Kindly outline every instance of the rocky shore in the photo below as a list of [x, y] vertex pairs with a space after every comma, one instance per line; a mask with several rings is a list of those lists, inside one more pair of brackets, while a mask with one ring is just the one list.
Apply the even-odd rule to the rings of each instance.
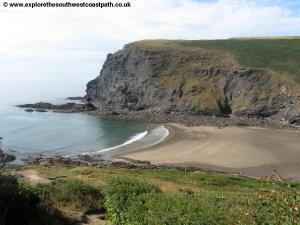
[[37, 102], [39, 103], [18, 105], [17, 107], [22, 108], [27, 112], [44, 112], [51, 111], [59, 113], [84, 113], [106, 119], [125, 121], [135, 121], [151, 123], [182, 123], [188, 126], [214, 126], [218, 127], [237, 126], [247, 126], [268, 128], [275, 129], [289, 129], [298, 130], [300, 127], [295, 124], [290, 124], [283, 121], [278, 121], [267, 118], [248, 117], [242, 116], [210, 114], [211, 113], [192, 113], [189, 111], [165, 110], [161, 108], [157, 107], [139, 110], [130, 110], [126, 108], [115, 108], [108, 105], [97, 108], [91, 103], [86, 102], [80, 103], [68, 103], [57, 105], [44, 102]]
[[74, 96], [76, 97], [70, 97], [66, 98], [66, 100], [77, 101], [84, 101], [85, 100], [84, 97], [78, 96]]
[[201, 115], [194, 115], [189, 112], [165, 111], [160, 108], [153, 108], [145, 110], [136, 111], [132, 111], [127, 109], [115, 109], [108, 107], [99, 108], [95, 110], [87, 112], [90, 115], [96, 116], [107, 119], [116, 120], [136, 121], [152, 123], [182, 123], [188, 126], [214, 126], [218, 127], [237, 126], [246, 126], [267, 128], [276, 129], [286, 129], [299, 130], [300, 128], [299, 126], [277, 121], [271, 119], [265, 118], [246, 117], [228, 116], [203, 114]]
[[43, 102], [39, 102], [37, 103], [31, 104], [27, 104], [19, 105], [16, 107], [23, 108], [27, 112], [45, 112], [50, 111], [68, 113], [76, 113], [93, 111], [96, 109], [93, 104], [89, 103], [79, 103], [70, 102], [72, 103], [59, 104], [59, 105]]
[[174, 169], [179, 171], [190, 172], [194, 172], [199, 171], [211, 173], [226, 173], [226, 172], [219, 170], [206, 168], [192, 167], [177, 166], [167, 165], [153, 165], [148, 161], [132, 160], [134, 159], [124, 158], [120, 157], [113, 160], [96, 160], [92, 157], [84, 158], [89, 160], [73, 159], [60, 156], [48, 157], [39, 156], [37, 157], [28, 157], [24, 159], [25, 165], [31, 165], [48, 167], [59, 166], [86, 166], [98, 168], [113, 168], [136, 169]]
[[6, 163], [13, 162], [16, 158], [17, 157], [13, 155], [8, 153], [2, 152], [0, 152], [0, 164], [2, 163]]

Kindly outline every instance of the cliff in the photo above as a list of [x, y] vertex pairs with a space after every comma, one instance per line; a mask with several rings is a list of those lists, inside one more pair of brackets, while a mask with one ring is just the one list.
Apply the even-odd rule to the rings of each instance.
[[209, 115], [264, 118], [291, 124], [300, 124], [300, 70], [299, 66], [300, 62], [300, 40], [232, 40], [210, 41], [174, 41], [158, 40], [156, 41], [142, 41], [129, 44], [116, 53], [108, 55], [100, 74], [96, 79], [88, 83], [86, 99], [91, 102], [100, 110], [109, 109], [118, 112], [133, 111], [158, 111], [163, 114], [184, 113], [195, 115]]

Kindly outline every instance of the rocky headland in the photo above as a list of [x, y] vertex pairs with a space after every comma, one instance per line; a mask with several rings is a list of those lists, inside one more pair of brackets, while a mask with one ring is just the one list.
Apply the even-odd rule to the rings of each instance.
[[274, 70], [266, 68], [247, 67], [239, 64], [232, 54], [224, 50], [218, 49], [209, 49], [191, 46], [186, 41], [141, 41], [126, 45], [123, 49], [113, 54], [109, 54], [99, 76], [87, 84], [87, 93], [85, 100], [97, 108], [92, 114], [107, 118], [126, 120], [137, 120], [151, 122], [181, 122], [192, 125], [214, 125], [218, 126], [237, 125], [244, 125], [270, 127], [278, 128], [283, 127], [291, 127], [300, 125], [300, 95], [298, 83]]
[[[128, 44], [122, 49], [113, 54], [109, 54], [98, 77], [88, 83], [85, 97], [69, 97], [68, 100], [81, 101], [57, 105], [46, 103], [27, 104], [18, 106], [29, 112], [44, 112], [49, 111], [71, 113], [82, 112], [108, 119], [121, 120], [132, 120], [145, 122], [164, 123], [169, 122], [174, 123], [178, 122], [194, 126], [200, 125], [221, 127], [228, 126], [254, 126], [274, 128], [287, 128], [298, 129], [300, 122], [300, 84], [297, 72], [292, 64], [282, 61], [285, 53], [278, 59], [277, 54], [272, 56], [272, 51], [264, 46], [266, 41], [276, 52], [280, 52], [280, 45], [274, 40], [247, 40], [199, 41], [176, 41], [159, 40], [155, 41], [141, 41]], [[242, 54], [248, 52], [242, 60], [234, 53], [238, 51]], [[258, 66], [248, 66], [246, 62], [254, 61]], [[290, 50], [293, 46], [288, 42], [285, 47]], [[282, 63], [284, 67], [278, 69]], [[255, 48], [259, 46], [259, 51]], [[257, 58], [261, 59], [257, 63]]]
[[[209, 148], [216, 151], [208, 156], [214, 160], [219, 157], [218, 163], [208, 160], [201, 162], [206, 156], [192, 155], [208, 151], [200, 148], [208, 132], [202, 127], [176, 129], [176, 138], [170, 138], [166, 145], [159, 145], [157, 150], [146, 149], [145, 152], [126, 155], [115, 155], [109, 159], [99, 156], [79, 156], [75, 159], [59, 157], [39, 157], [26, 159], [26, 164], [50, 165], [65, 164], [101, 167], [144, 168], [153, 169], [170, 166], [163, 161], [157, 161], [161, 156], [161, 151], [177, 157], [171, 167], [177, 168], [177, 163], [186, 164], [182, 169], [195, 170], [202, 170], [207, 167], [213, 170], [241, 172], [253, 176], [259, 176], [270, 170], [273, 165], [277, 165], [287, 177], [296, 177], [298, 161], [294, 162], [298, 158], [298, 132], [266, 130], [257, 130], [250, 128], [235, 128], [219, 131], [215, 128], [208, 127], [247, 126], [290, 129], [299, 130], [300, 120], [300, 83], [297, 72], [293, 73], [293, 63], [289, 65], [291, 58], [285, 63], [283, 57], [276, 58], [280, 51], [278, 43], [271, 43], [272, 49], [275, 48], [275, 55], [263, 46], [259, 45], [260, 49], [250, 53], [256, 46], [250, 41], [246, 41], [248, 46], [242, 46], [246, 43], [226, 40], [223, 44], [231, 47], [227, 49], [220, 44], [216, 49], [217, 41], [208, 42], [178, 41], [142, 41], [129, 44], [122, 49], [113, 54], [109, 54], [98, 77], [87, 84], [86, 97], [68, 98], [75, 102], [58, 105], [47, 103], [28, 104], [19, 106], [29, 111], [45, 111], [85, 113], [103, 118], [118, 120], [130, 120], [153, 123], [183, 123], [189, 126], [204, 126], [208, 129], [213, 129], [211, 136], [217, 138], [212, 142], [209, 136], [208, 141], [217, 145]], [[242, 159], [251, 159], [250, 155], [255, 157], [247, 167], [237, 164], [241, 167], [232, 169], [229, 165], [217, 164], [221, 161], [230, 162], [235, 158], [240, 164]], [[232, 52], [231, 48], [246, 54], [242, 61]], [[191, 150], [191, 154], [184, 154], [190, 158], [183, 160], [181, 149], [185, 149], [185, 153]], [[260, 58], [259, 62], [263, 62], [264, 67], [252, 62], [255, 58]], [[273, 62], [280, 63], [279, 58], [284, 66], [279, 69]], [[191, 134], [183, 138], [184, 130], [188, 130]], [[228, 147], [224, 149], [224, 140], [228, 140]], [[219, 153], [223, 153], [228, 157], [227, 161]], [[287, 48], [291, 50], [292, 46], [288, 41]], [[213, 43], [213, 47], [207, 47], [208, 43]], [[232, 138], [226, 135], [236, 133]], [[157, 158], [150, 158], [157, 152]], [[241, 152], [246, 154], [237, 157]], [[284, 157], [281, 149], [285, 149]], [[231, 147], [234, 142], [236, 149]], [[169, 162], [169, 156], [164, 157]], [[249, 133], [254, 136], [251, 140]], [[82, 102], [76, 104], [77, 99]], [[221, 132], [222, 136], [215, 136]], [[191, 142], [193, 147], [188, 147]], [[267, 55], [264, 51], [269, 51]]]

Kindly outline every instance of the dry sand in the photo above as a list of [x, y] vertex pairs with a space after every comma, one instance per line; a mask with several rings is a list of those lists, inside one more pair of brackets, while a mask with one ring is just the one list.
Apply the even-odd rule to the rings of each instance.
[[271, 175], [273, 171], [272, 167], [276, 167], [280, 174], [287, 178], [291, 178], [300, 180], [300, 131], [280, 130], [253, 128], [229, 127], [220, 129], [215, 127], [188, 127], [176, 124], [169, 124], [171, 134], [169, 138], [162, 143], [144, 150], [124, 155], [125, 157], [137, 160], [147, 160], [154, 164], [167, 164], [187, 166], [194, 166], [212, 169], [216, 169], [231, 173], [238, 173], [249, 176], [254, 176], [258, 177]]

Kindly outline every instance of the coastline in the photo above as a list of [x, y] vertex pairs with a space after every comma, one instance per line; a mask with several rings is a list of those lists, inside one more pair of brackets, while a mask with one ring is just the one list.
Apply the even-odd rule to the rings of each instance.
[[300, 126], [289, 124], [269, 118], [244, 117], [240, 117], [234, 116], [230, 117], [211, 115], [192, 115], [187, 112], [175, 112], [168, 114], [162, 111], [154, 111], [150, 109], [141, 111], [118, 110], [106, 109], [98, 109], [93, 111], [83, 112], [89, 115], [98, 117], [104, 119], [119, 121], [131, 121], [147, 123], [170, 124], [183, 124], [189, 127], [202, 126], [211, 126], [220, 128], [229, 127], [254, 127], [274, 129], [291, 130], [300, 130]]
[[[156, 127], [163, 123], [168, 129], [169, 135], [158, 142], [154, 142], [145, 144], [143, 138], [128, 144], [110, 148], [102, 152], [88, 153], [87, 162], [106, 164], [112, 162], [117, 164], [124, 162], [129, 168], [133, 162], [137, 167], [156, 168], [192, 168], [193, 171], [212, 171], [231, 174], [237, 174], [252, 177], [258, 177], [269, 176], [273, 174], [274, 166], [283, 177], [300, 180], [300, 152], [296, 150], [300, 143], [299, 137], [300, 135], [299, 127], [292, 126], [266, 119], [246, 118], [233, 117], [229, 118], [205, 115], [199, 116], [186, 115], [178, 112], [171, 115], [167, 115], [162, 112], [154, 113], [150, 111], [126, 112], [116, 112], [111, 110], [101, 111], [101, 110], [73, 112], [71, 113], [79, 113], [98, 117], [102, 119], [126, 121], [138, 121], [146, 123], [151, 123]], [[86, 161], [85, 156], [80, 157], [79, 154], [76, 159]], [[145, 167], [144, 162], [148, 163]]]
[[[299, 156], [300, 152], [297, 148], [300, 140], [296, 143], [283, 151], [276, 149], [272, 152], [272, 148], [277, 145], [276, 141], [265, 149], [258, 148], [254, 151], [245, 144], [246, 150], [239, 148], [246, 143], [240, 137], [236, 136], [236, 132], [241, 133], [246, 137], [254, 133], [258, 132], [262, 139], [266, 139], [266, 135], [262, 137], [261, 133], [268, 132], [271, 136], [267, 135], [267, 139], [274, 135], [278, 137], [278, 135], [284, 138], [296, 138], [300, 136], [300, 131], [282, 130], [273, 130], [262, 128], [253, 127], [249, 128], [229, 127], [225, 128], [207, 127], [190, 127], [180, 124], [164, 124], [169, 130], [169, 135], [164, 140], [157, 144], [145, 148], [133, 149], [129, 145], [127, 151], [117, 154], [112, 154], [111, 157], [103, 157], [103, 155], [87, 155], [76, 158], [66, 158], [61, 156], [29, 158], [25, 161], [25, 165], [36, 165], [49, 167], [62, 165], [69, 166], [85, 166], [99, 168], [111, 168], [163, 170], [168, 169], [187, 172], [200, 172], [222, 174], [234, 175], [253, 178], [271, 177], [278, 173], [282, 178], [300, 181], [300, 165]], [[234, 139], [228, 139], [223, 137], [220, 141], [220, 137], [216, 137], [209, 141], [209, 144], [204, 142], [210, 130], [216, 132], [222, 135], [227, 134], [234, 136]], [[226, 149], [226, 141], [233, 146], [236, 145], [234, 149]], [[211, 148], [212, 142], [220, 149]], [[201, 144], [206, 147], [207, 148], [201, 149]], [[237, 145], [237, 140], [243, 145]], [[275, 167], [276, 173], [273, 172]], [[220, 142], [224, 142], [222, 146]]]
[[142, 133], [137, 134], [135, 135], [125, 142], [117, 146], [109, 147], [111, 148], [104, 149], [94, 152], [86, 153], [85, 155], [100, 157], [103, 159], [105, 159], [109, 160], [121, 154], [124, 154], [142, 150], [143, 149], [147, 149], [160, 144], [161, 143], [165, 141], [165, 139], [168, 139], [170, 134], [170, 129], [166, 128], [164, 124], [149, 124], [149, 127]]
[[257, 127], [274, 129], [293, 130], [300, 130], [300, 125], [290, 123], [286, 121], [282, 121], [271, 117], [245, 116], [225, 115], [209, 113], [193, 114], [187, 111], [176, 111], [168, 112], [156, 107], [147, 109], [134, 111], [126, 109], [114, 108], [110, 106], [96, 106], [92, 103], [84, 101], [78, 102], [70, 102], [58, 105], [46, 102], [41, 102], [30, 104], [17, 105], [16, 107], [24, 109], [27, 112], [46, 112], [51, 111], [57, 113], [78, 113], [98, 117], [98, 118], [116, 121], [128, 121], [157, 124], [176, 123], [181, 123], [191, 127], [196, 126], [232, 127], [230, 126], [243, 127]]
[[166, 124], [170, 129], [170, 134], [163, 142], [151, 147], [124, 154], [120, 154], [113, 158], [116, 160], [121, 159], [125, 159], [141, 161], [149, 161], [151, 164], [159, 166], [190, 167], [201, 168], [205, 170], [210, 170], [223, 171], [224, 173], [237, 174], [253, 177], [261, 177], [273, 175], [274, 168], [285, 178], [300, 180], [300, 152], [297, 147], [300, 146], [300, 131], [282, 130], [275, 130], [253, 127], [242, 128], [240, 127], [230, 127], [222, 128], [198, 126], [199, 127], [189, 127], [179, 124]]

